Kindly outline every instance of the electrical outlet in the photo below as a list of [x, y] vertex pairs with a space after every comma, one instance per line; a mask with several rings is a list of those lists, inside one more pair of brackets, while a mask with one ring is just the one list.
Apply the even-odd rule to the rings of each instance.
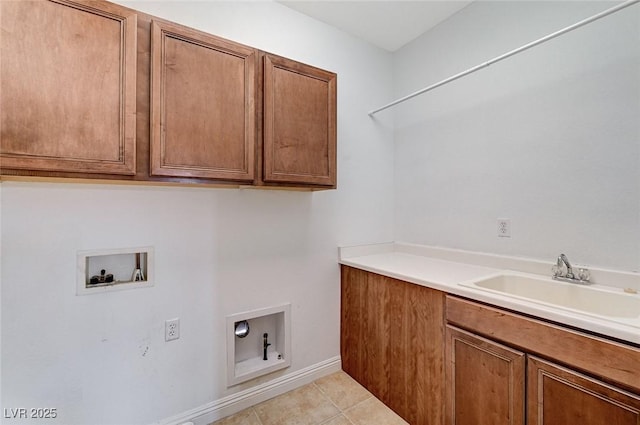
[[166, 320], [165, 323], [165, 341], [170, 341], [174, 340], [179, 339], [180, 335], [180, 321], [179, 317], [174, 319]]
[[497, 227], [498, 233], [498, 237], [503, 237], [510, 238], [511, 236], [511, 224], [510, 219], [498, 219], [498, 223]]

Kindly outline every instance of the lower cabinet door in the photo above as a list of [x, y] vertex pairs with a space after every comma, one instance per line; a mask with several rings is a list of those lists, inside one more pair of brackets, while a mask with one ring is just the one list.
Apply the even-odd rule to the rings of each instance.
[[[446, 407], [445, 424], [453, 425], [524, 425], [525, 415], [525, 379], [526, 357], [524, 353], [451, 326], [446, 327]], [[554, 425], [561, 425], [560, 421]]]
[[538, 358], [530, 356], [528, 363], [528, 425], [552, 425], [569, 424], [592, 425], [640, 425], [640, 396], [632, 394], [574, 371], [558, 366]]

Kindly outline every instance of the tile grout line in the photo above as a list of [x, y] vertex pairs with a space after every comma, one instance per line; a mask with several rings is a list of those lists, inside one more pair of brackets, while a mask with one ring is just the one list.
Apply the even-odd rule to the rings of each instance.
[[349, 424], [354, 425], [350, 418], [345, 414], [346, 410], [349, 410], [362, 403], [374, 397], [368, 390], [369, 397], [343, 410], [338, 406], [334, 402], [328, 394], [323, 391], [321, 387], [317, 385], [316, 381], [311, 382], [320, 392], [340, 413], [337, 415], [317, 425], [321, 425], [340, 416], [344, 417], [348, 422]]
[[353, 425], [352, 422], [341, 413], [338, 414], [323, 421], [317, 424], [318, 425], [323, 425], [327, 424], [332, 421], [341, 416], [346, 419], [349, 423], [349, 424]]
[[326, 392], [324, 392], [320, 386], [316, 384], [316, 381], [313, 381], [312, 383], [319, 392], [341, 413], [342, 413], [342, 411], [339, 406], [336, 405]]
[[263, 423], [254, 407], [251, 407], [251, 410], [256, 419], [258, 420], [259, 424], [259, 425], [263, 425]]
[[327, 400], [336, 408], [339, 413], [338, 414], [319, 423], [318, 425], [321, 425], [330, 421], [336, 418], [341, 415], [344, 416], [342, 411], [339, 406], [336, 405], [328, 394], [323, 391], [321, 387], [317, 385], [316, 381], [311, 382], [314, 386], [325, 398]]
[[[363, 400], [351, 406], [343, 411], [341, 412], [346, 414], [346, 411], [352, 410], [353, 409], [361, 404], [366, 402], [372, 399], [373, 398], [377, 398], [370, 393], [369, 392], [370, 396]], [[351, 422], [349, 418], [347, 416], [347, 419]]]
[[[309, 423], [309, 425], [326, 425], [334, 422], [339, 421], [345, 425], [356, 425], [361, 422], [354, 422], [349, 413], [363, 404], [373, 399], [379, 401], [370, 391], [363, 387], [366, 394], [365, 398], [343, 409], [337, 405], [342, 399], [340, 391], [346, 391], [347, 388], [352, 389], [349, 384], [345, 386], [338, 392], [333, 391], [336, 397], [336, 401], [332, 398], [330, 394], [334, 388], [328, 385], [326, 392], [318, 382], [321, 379], [317, 379], [308, 384], [308, 385], [317, 390], [324, 399], [324, 402], [328, 401], [330, 405], [334, 407], [337, 412], [335, 415], [322, 419], [318, 419], [318, 422]], [[255, 420], [256, 425], [264, 425], [265, 423], [259, 414], [255, 406], [251, 406], [246, 409]], [[288, 412], [282, 419], [286, 422], [293, 419], [295, 415], [293, 416]], [[343, 384], [339, 384], [334, 382], [338, 388]], [[349, 404], [353, 401], [351, 400], [342, 404]], [[225, 418], [211, 424], [209, 425], [214, 425]], [[362, 412], [359, 412], [356, 416], [359, 418]], [[361, 386], [358, 382], [354, 380], [356, 384]], [[368, 420], [366, 423], [369, 424]]]

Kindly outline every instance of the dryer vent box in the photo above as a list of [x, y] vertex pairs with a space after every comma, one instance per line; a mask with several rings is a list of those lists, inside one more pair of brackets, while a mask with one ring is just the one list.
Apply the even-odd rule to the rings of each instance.
[[[290, 321], [290, 303], [278, 306], [236, 314], [227, 317], [227, 383], [229, 387], [287, 367], [291, 366]], [[249, 324], [249, 333], [242, 337], [235, 336], [236, 324], [245, 321]], [[267, 360], [264, 360], [264, 334], [267, 334], [267, 340], [270, 345], [267, 348]]]

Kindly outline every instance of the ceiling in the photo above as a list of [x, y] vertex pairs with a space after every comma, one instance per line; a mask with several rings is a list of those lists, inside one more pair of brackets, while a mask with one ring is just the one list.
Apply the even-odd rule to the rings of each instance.
[[429, 0], [415, 1], [401, 1], [397, 0], [375, 1], [358, 0], [346, 1], [334, 1], [322, 0], [300, 1], [276, 0], [281, 4], [335, 27], [391, 52], [395, 51], [465, 7], [473, 1], [446, 0], [434, 1]]

